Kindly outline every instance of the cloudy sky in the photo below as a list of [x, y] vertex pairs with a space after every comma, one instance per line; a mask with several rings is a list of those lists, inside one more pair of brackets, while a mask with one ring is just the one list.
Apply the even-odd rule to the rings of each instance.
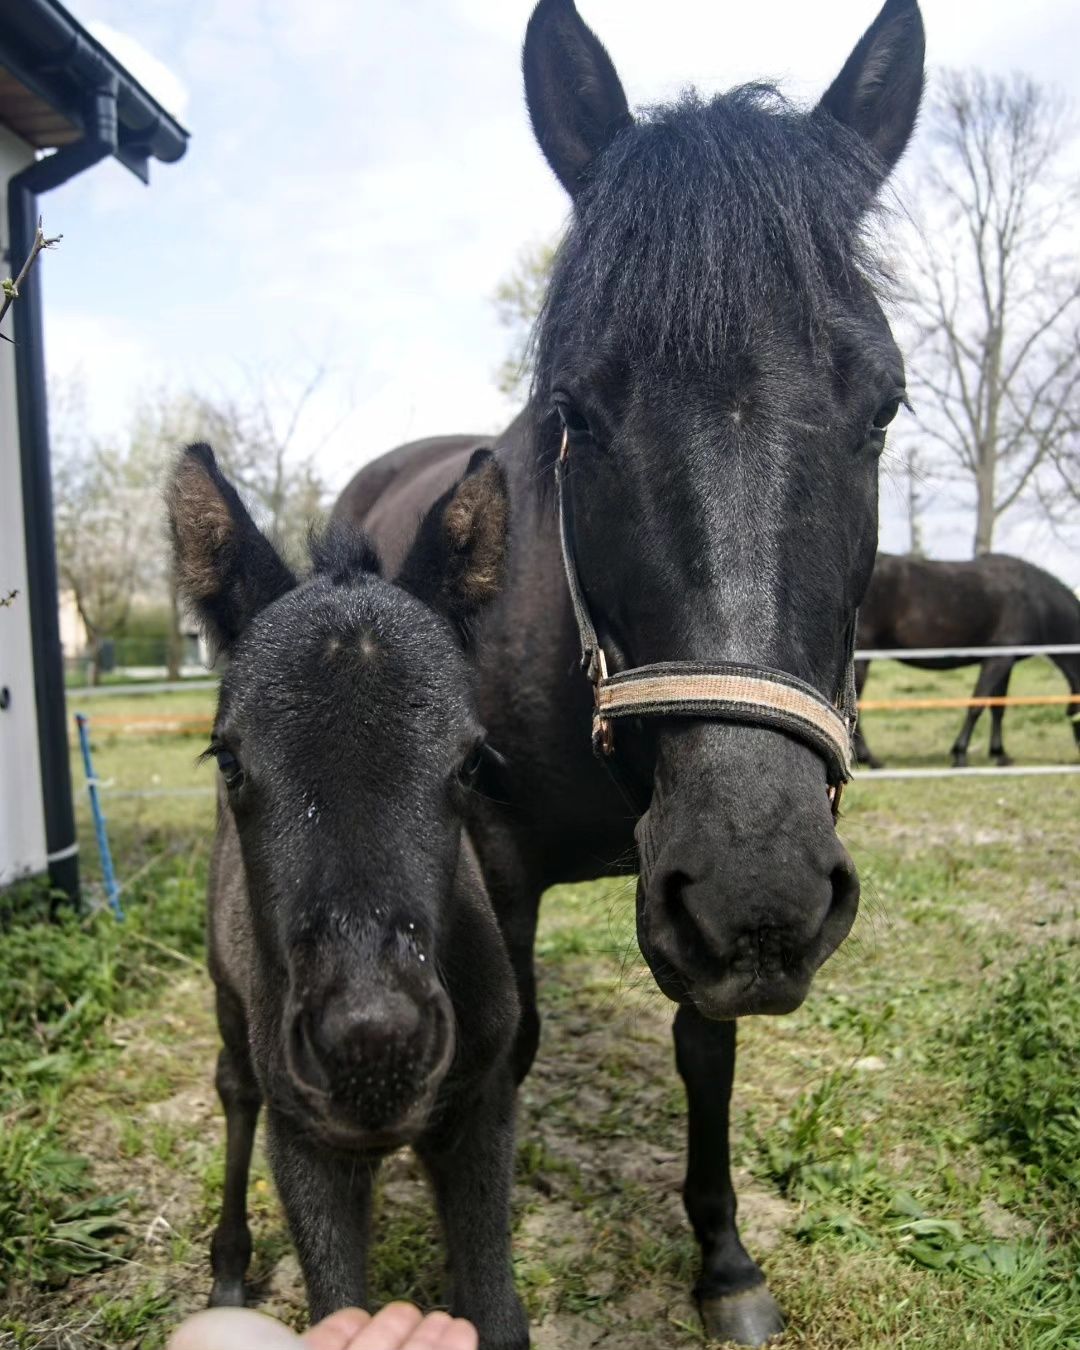
[[[120, 428], [141, 391], [164, 385], [240, 391], [260, 376], [288, 384], [323, 363], [333, 371], [301, 431], [320, 451], [335, 486], [367, 458], [402, 440], [442, 430], [497, 430], [513, 411], [495, 389], [493, 374], [507, 348], [490, 297], [523, 245], [558, 234], [567, 204], [532, 141], [519, 87], [518, 52], [531, 0], [131, 0], [68, 0], [72, 9], [189, 128], [193, 139], [183, 162], [153, 166], [150, 191], [113, 161], [44, 198], [48, 230], [64, 232], [63, 247], [46, 259], [50, 370], [82, 374], [95, 431]], [[829, 82], [877, 8], [875, 0], [663, 0], [579, 0], [579, 9], [609, 47], [633, 104], [660, 101], [690, 82], [709, 92], [752, 78], [773, 78], [799, 99], [812, 100]], [[923, 0], [932, 63], [1022, 70], [1071, 91], [1080, 36], [1080, 6], [1071, 0]], [[1021, 517], [1008, 523], [997, 541], [1080, 583], [1080, 561], [1036, 522]], [[932, 551], [959, 557], [970, 550], [970, 524], [963, 510], [942, 499], [933, 515]], [[896, 492], [883, 496], [883, 545], [905, 546]]]

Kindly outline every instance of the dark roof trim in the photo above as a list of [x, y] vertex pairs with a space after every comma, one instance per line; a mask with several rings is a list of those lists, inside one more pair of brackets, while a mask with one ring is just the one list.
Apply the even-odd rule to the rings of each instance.
[[95, 40], [56, 0], [7, 0], [0, 22], [0, 60], [21, 82], [78, 126], [89, 139], [95, 137], [95, 109], [100, 107], [98, 94], [116, 95], [116, 139], [111, 153], [144, 181], [148, 181], [149, 158], [171, 163], [185, 154], [189, 134], [100, 43]]

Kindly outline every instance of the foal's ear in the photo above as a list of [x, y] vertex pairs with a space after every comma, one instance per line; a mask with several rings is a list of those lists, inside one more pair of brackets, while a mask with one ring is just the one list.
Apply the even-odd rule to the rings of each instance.
[[914, 129], [924, 85], [925, 32], [917, 0], [887, 0], [879, 14], [854, 49], [843, 68], [821, 100], [819, 108], [859, 133], [874, 148], [889, 173], [901, 156]]
[[473, 454], [464, 477], [437, 500], [422, 521], [415, 540], [397, 578], [397, 583], [454, 623], [467, 641], [470, 621], [499, 593], [505, 576], [509, 520], [509, 497], [504, 471], [490, 451], [480, 449]]
[[173, 549], [173, 561], [178, 588], [194, 610], [201, 628], [217, 651], [229, 649], [254, 615], [297, 584], [294, 576], [265, 536], [259, 531], [232, 484], [222, 475], [210, 446], [196, 443], [180, 453], [165, 491]]
[[623, 127], [633, 124], [626, 97], [614, 66], [602, 44], [580, 18], [572, 0], [539, 0], [528, 23], [522, 58], [527, 103], [536, 138], [552, 169], [572, 197], [579, 192], [590, 164]]

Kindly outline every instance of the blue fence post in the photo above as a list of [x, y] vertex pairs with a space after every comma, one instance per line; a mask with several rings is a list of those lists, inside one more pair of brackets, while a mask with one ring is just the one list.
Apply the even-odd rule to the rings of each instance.
[[120, 892], [114, 871], [106, 829], [106, 821], [102, 810], [98, 788], [98, 780], [94, 772], [88, 728], [89, 720], [85, 714], [76, 713], [75, 718], [77, 725], [89, 796], [108, 903], [117, 919], [123, 920], [125, 916], [120, 899]]

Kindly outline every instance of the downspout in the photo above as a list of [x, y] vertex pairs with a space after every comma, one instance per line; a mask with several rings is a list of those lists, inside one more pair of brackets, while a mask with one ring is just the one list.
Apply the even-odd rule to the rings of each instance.
[[[41, 295], [40, 266], [23, 281], [17, 303], [13, 307], [20, 457], [27, 564], [29, 609], [49, 879], [52, 887], [77, 903], [79, 898], [78, 844], [75, 828], [67, 734], [63, 657], [59, 631], [58, 586], [49, 445]], [[10, 179], [8, 186], [9, 235], [13, 273], [33, 247], [39, 214], [38, 195], [58, 186], [118, 151], [117, 80], [101, 61], [95, 86], [88, 95], [83, 139], [41, 159]]]

